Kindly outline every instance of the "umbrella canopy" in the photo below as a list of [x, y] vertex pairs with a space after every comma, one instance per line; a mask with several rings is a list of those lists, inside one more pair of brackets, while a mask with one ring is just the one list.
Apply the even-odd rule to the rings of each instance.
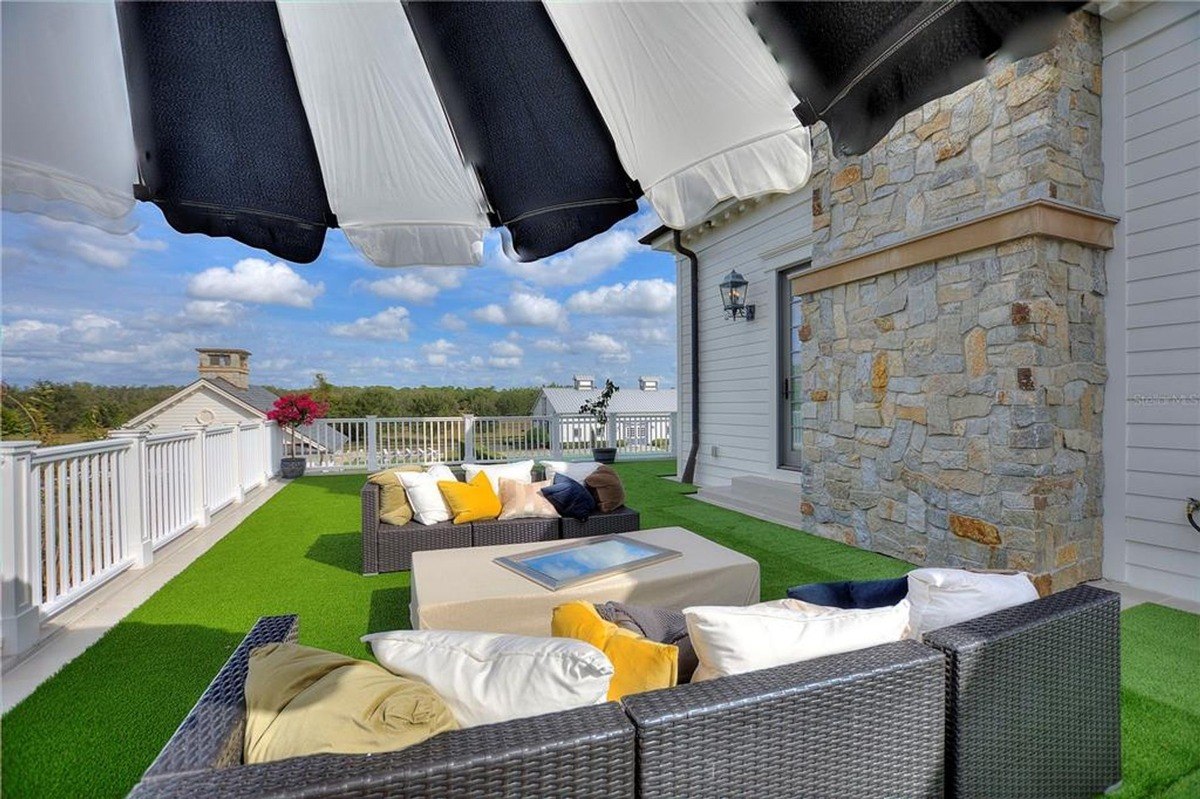
[[3, 207], [37, 211], [118, 229], [137, 199], [155, 203], [176, 230], [229, 237], [299, 263], [318, 257], [328, 228], [339, 227], [368, 260], [384, 266], [478, 264], [487, 227], [503, 226], [510, 251], [522, 261], [547, 257], [605, 230], [634, 212], [642, 192], [666, 224], [679, 229], [697, 223], [723, 201], [797, 190], [810, 178], [809, 126], [824, 119], [841, 155], [868, 150], [904, 112], [979, 77], [985, 58], [1009, 43], [1020, 56], [1046, 47], [1061, 16], [1082, 3], [967, 3], [946, 0], [928, 3], [649, 3], [235, 2], [3, 3]]

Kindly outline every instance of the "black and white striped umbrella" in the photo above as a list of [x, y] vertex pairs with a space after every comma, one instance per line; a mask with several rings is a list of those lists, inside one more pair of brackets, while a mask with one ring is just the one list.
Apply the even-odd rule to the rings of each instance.
[[3, 3], [3, 206], [118, 225], [138, 199], [155, 203], [176, 230], [229, 237], [301, 264], [319, 256], [327, 228], [337, 226], [370, 261], [384, 266], [478, 264], [485, 230], [503, 225], [513, 252], [523, 261], [546, 257], [593, 236], [633, 213], [643, 193], [668, 227], [694, 225], [723, 200], [798, 190], [809, 178], [811, 165], [808, 125], [826, 121], [839, 154], [864, 153], [901, 115], [980, 76], [984, 58], [1016, 40], [1020, 56], [1046, 46], [1059, 19], [1081, 3], [796, 3], [578, 2], [278, 2]]

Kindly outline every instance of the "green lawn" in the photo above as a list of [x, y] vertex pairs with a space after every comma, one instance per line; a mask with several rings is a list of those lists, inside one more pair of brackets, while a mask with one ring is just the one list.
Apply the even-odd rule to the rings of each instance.
[[[286, 488], [2, 720], [2, 783], [4, 796], [119, 797], [130, 789], [249, 627], [260, 615], [300, 613], [302, 643], [366, 657], [370, 653], [358, 640], [364, 632], [408, 627], [408, 573], [363, 578], [359, 573], [358, 495], [362, 476], [304, 478]], [[1123, 700], [1125, 776], [1121, 797], [1200, 796], [1200, 617], [1156, 606], [1142, 606], [1123, 613]], [[789, 585], [825, 580], [898, 576], [910, 568], [904, 563], [687, 499], [693, 488], [660, 478], [674, 470], [670, 461], [619, 464], [631, 505], [641, 510], [643, 527], [681, 525], [757, 558], [762, 566], [762, 597], [779, 598]]]

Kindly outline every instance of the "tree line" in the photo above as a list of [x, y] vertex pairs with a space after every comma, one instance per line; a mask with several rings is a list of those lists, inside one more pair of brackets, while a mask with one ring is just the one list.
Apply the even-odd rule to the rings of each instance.
[[[180, 386], [112, 386], [78, 382], [38, 381], [29, 386], [18, 387], [0, 383], [0, 435], [9, 439], [26, 438], [40, 440], [48, 445], [104, 438], [108, 430], [116, 428], [174, 394]], [[446, 387], [335, 386], [319, 374], [313, 386], [302, 388], [267, 386], [277, 394], [306, 392], [329, 406], [330, 417], [395, 416], [452, 416], [470, 413], [479, 416], [520, 416], [530, 414], [540, 388]]]

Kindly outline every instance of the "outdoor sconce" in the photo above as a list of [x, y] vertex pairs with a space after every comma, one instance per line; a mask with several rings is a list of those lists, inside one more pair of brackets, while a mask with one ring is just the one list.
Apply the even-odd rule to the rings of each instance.
[[736, 319], [740, 316], [751, 322], [755, 316], [755, 305], [746, 305], [746, 290], [749, 282], [739, 273], [735, 270], [731, 270], [719, 287], [723, 305], [727, 318]]

